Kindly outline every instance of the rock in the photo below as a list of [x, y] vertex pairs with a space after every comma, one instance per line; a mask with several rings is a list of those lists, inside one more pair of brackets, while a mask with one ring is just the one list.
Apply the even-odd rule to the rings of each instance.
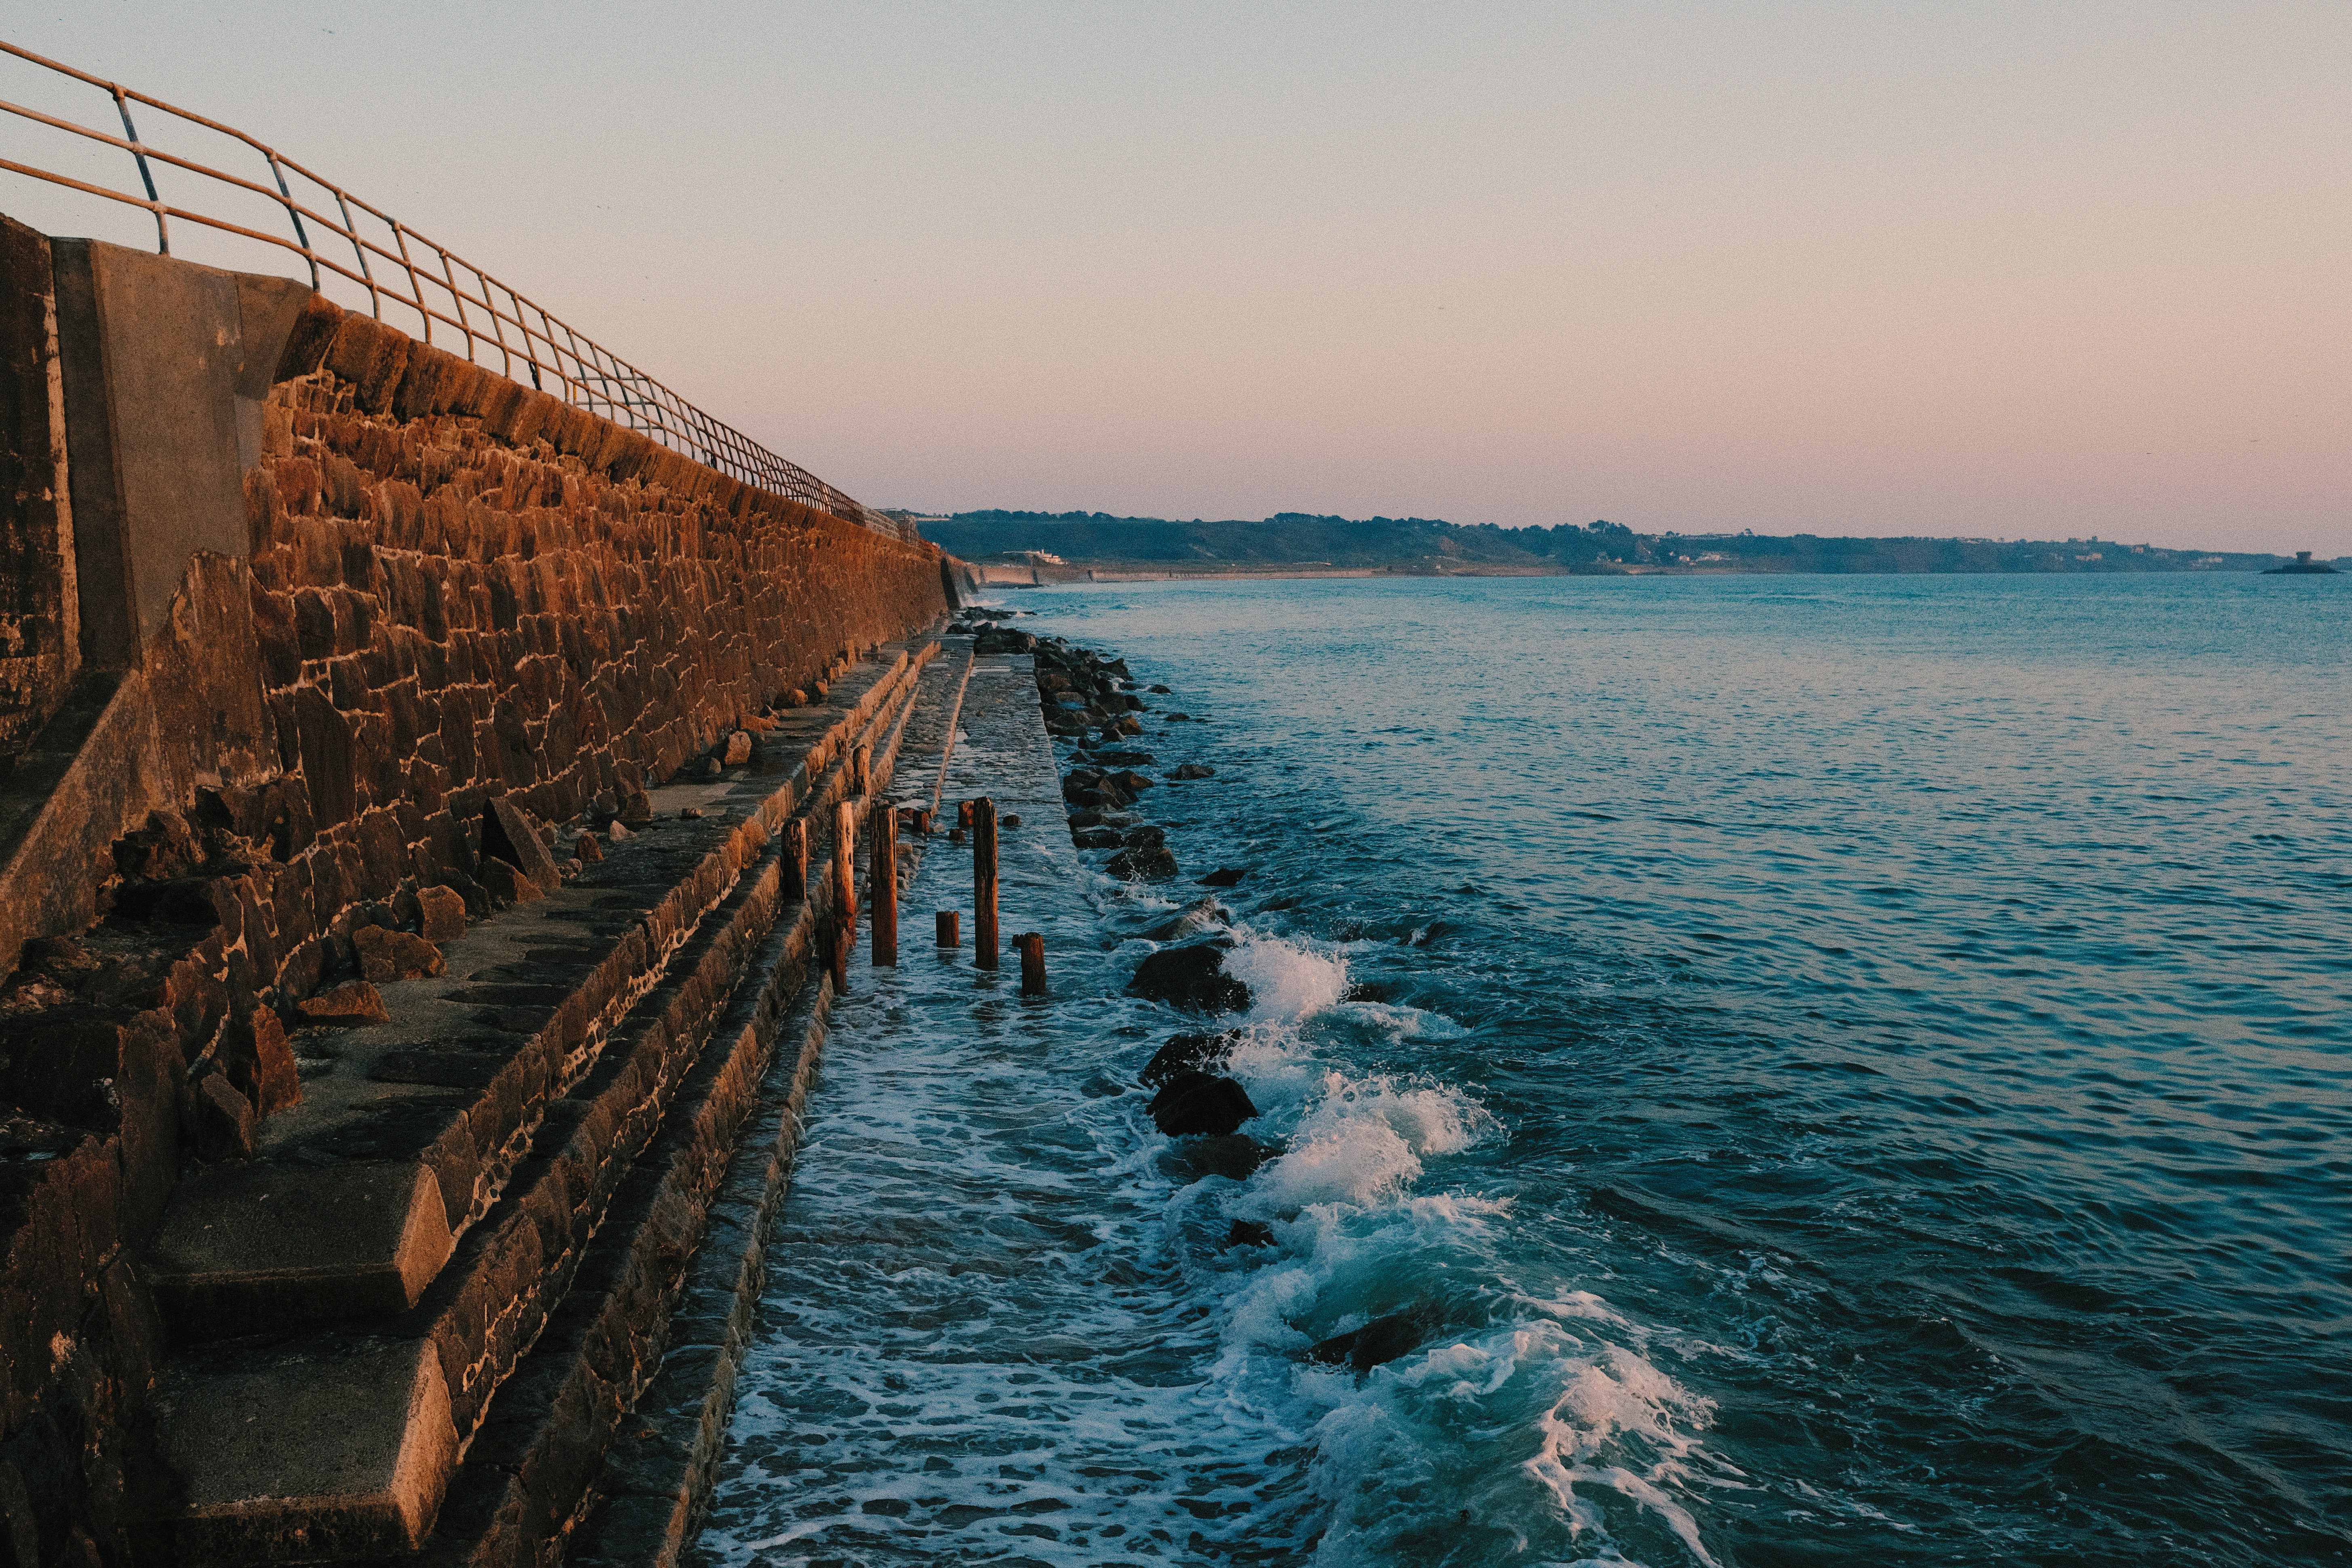
[[653, 813], [649, 797], [642, 785], [625, 787], [621, 794], [620, 808], [620, 821], [631, 826], [641, 826], [653, 820]]
[[1022, 818], [1016, 814], [1008, 814], [999, 816], [999, 826], [1008, 828], [1018, 828], [1022, 824]]
[[[479, 880], [495, 905], [501, 908], [538, 900], [546, 895], [531, 879], [526, 877], [505, 860], [487, 858], [481, 863]], [[560, 872], [551, 876], [551, 884], [561, 884]]]
[[1238, 1031], [1228, 1031], [1218, 1035], [1180, 1034], [1173, 1037], [1157, 1051], [1138, 1077], [1141, 1086], [1158, 1088], [1182, 1072], [1201, 1072], [1223, 1061], [1241, 1037]]
[[1227, 939], [1217, 940], [1160, 950], [1144, 959], [1127, 988], [1129, 994], [1166, 1002], [1183, 1010], [1204, 1014], [1241, 1011], [1248, 1007], [1251, 996], [1244, 984], [1223, 973], [1223, 956], [1233, 944]]
[[1394, 987], [1380, 983], [1368, 981], [1352, 984], [1343, 994], [1342, 1001], [1348, 1003], [1367, 1003], [1388, 1004], [1394, 1000], [1396, 994]]
[[250, 1023], [254, 1058], [255, 1095], [260, 1115], [267, 1116], [299, 1102], [301, 1096], [298, 1065], [281, 1021], [272, 1008], [257, 1007]]
[[1223, 1248], [1229, 1250], [1237, 1247], [1267, 1247], [1276, 1245], [1276, 1237], [1271, 1226], [1260, 1222], [1234, 1219], [1223, 1243]]
[[1282, 1147], [1239, 1133], [1222, 1136], [1186, 1137], [1162, 1149], [1155, 1162], [1171, 1179], [1187, 1183], [1213, 1176], [1243, 1182], [1283, 1152]]
[[720, 777], [723, 770], [720, 761], [716, 756], [705, 759], [695, 772], [696, 775], [707, 781], [715, 781]]
[[749, 731], [738, 729], [728, 737], [723, 760], [724, 766], [742, 765], [750, 761], [753, 747], [753, 737]]
[[1123, 849], [1105, 865], [1107, 875], [1124, 879], [1165, 880], [1180, 874], [1180, 867], [1173, 854], [1161, 844]]
[[699, 820], [705, 816], [705, 812], [699, 807], [689, 806], [681, 808], [677, 815], [678, 820]]
[[1260, 1114], [1242, 1086], [1234, 1079], [1195, 1070], [1180, 1071], [1169, 1079], [1146, 1109], [1161, 1133], [1171, 1137], [1205, 1135], [1223, 1138], [1234, 1134], [1244, 1122]]
[[225, 1074], [216, 1070], [205, 1077], [195, 1088], [197, 1157], [208, 1162], [250, 1159], [254, 1152], [254, 1130], [257, 1120], [251, 1101], [230, 1083]]
[[1214, 777], [1215, 768], [1194, 763], [1187, 763], [1177, 766], [1168, 776], [1174, 781], [1189, 781]]
[[1121, 847], [1123, 841], [1119, 833], [1115, 830], [1105, 828], [1074, 830], [1073, 842], [1078, 848], [1092, 850], [1114, 849]]
[[1308, 1361], [1328, 1364], [1345, 1363], [1360, 1373], [1415, 1351], [1435, 1321], [1426, 1309], [1416, 1308], [1372, 1320], [1355, 1331], [1326, 1339], [1310, 1347], [1307, 1353]]
[[1162, 695], [1171, 694], [1171, 688], [1163, 684], [1154, 684], [1149, 687], [1150, 693]]
[[1142, 773], [1129, 769], [1108, 774], [1105, 781], [1116, 784], [1132, 795], [1148, 788], [1154, 787], [1157, 782]]
[[1222, 907], [1213, 897], [1204, 896], [1185, 906], [1171, 919], [1139, 933], [1144, 939], [1162, 943], [1177, 942], [1230, 920], [1230, 912]]
[[1104, 815], [1099, 809], [1088, 807], [1073, 810], [1067, 814], [1067, 822], [1074, 830], [1095, 827], [1102, 824]]
[[601, 843], [594, 834], [582, 834], [576, 837], [572, 847], [574, 858], [583, 865], [600, 862], [604, 857]]
[[1158, 826], [1149, 824], [1126, 829], [1124, 842], [1128, 847], [1143, 848], [1159, 846], [1164, 843], [1165, 830]]
[[306, 998], [296, 1005], [305, 1025], [343, 1027], [363, 1026], [389, 1022], [389, 1014], [376, 987], [363, 980], [344, 983], [327, 992]]
[[1191, 717], [1188, 713], [1181, 712], [1171, 712], [1165, 716], [1163, 722], [1170, 723], [1189, 721]]
[[499, 796], [485, 804], [482, 824], [482, 854], [509, 864], [534, 885], [541, 895], [557, 889], [561, 879], [552, 857], [521, 809], [508, 797]]
[[958, 827], [950, 830], [948, 837], [950, 845], [960, 845], [966, 842], [966, 834], [964, 829]]
[[607, 838], [610, 843], [621, 843], [637, 836], [617, 820], [607, 827]]
[[439, 945], [462, 938], [466, 928], [466, 907], [462, 896], [451, 888], [436, 887], [418, 889], [416, 895], [421, 912], [421, 933], [426, 941]]
[[360, 957], [362, 974], [367, 981], [378, 984], [438, 975], [445, 970], [444, 958], [437, 947], [419, 936], [371, 925], [354, 931], [352, 941]]
[[1198, 885], [1223, 889], [1234, 887], [1246, 877], [1248, 870], [1243, 868], [1221, 868], [1198, 879]]
[[590, 814], [598, 822], [607, 821], [618, 816], [621, 808], [618, 797], [613, 791], [605, 790], [597, 793], [592, 799], [590, 805]]

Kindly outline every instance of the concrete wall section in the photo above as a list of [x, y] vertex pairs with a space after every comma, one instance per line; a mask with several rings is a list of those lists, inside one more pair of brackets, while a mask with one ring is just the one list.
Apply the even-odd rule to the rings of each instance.
[[0, 768], [15, 758], [61, 705], [79, 665], [79, 616], [67, 464], [66, 416], [48, 240], [24, 226], [0, 216]]

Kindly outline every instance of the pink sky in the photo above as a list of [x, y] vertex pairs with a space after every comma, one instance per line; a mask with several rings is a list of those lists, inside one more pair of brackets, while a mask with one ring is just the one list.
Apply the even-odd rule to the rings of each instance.
[[[2178, 545], [2352, 552], [2352, 8], [2340, 4], [1463, 5], [530, 6], [104, 4], [60, 14], [54, 1], [5, 36], [268, 139], [517, 284], [723, 417], [872, 504], [1248, 518], [1285, 510], [1519, 524], [1609, 520], [1643, 530], [2098, 536]], [[139, 237], [122, 224], [0, 177], [0, 209], [55, 231]]]

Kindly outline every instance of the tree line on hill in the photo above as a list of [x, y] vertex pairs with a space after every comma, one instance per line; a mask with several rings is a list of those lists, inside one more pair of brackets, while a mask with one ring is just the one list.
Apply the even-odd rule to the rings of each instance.
[[1202, 570], [1321, 565], [1433, 572], [1510, 570], [1607, 574], [1638, 569], [1804, 573], [2085, 573], [2263, 570], [2285, 559], [2274, 554], [2180, 550], [2102, 540], [2026, 541], [1957, 538], [1641, 533], [1608, 521], [1508, 529], [1417, 518], [1361, 520], [1286, 512], [1258, 521], [1180, 521], [1087, 512], [1053, 513], [989, 510], [920, 519], [923, 536], [966, 561], [1043, 551], [1074, 564], [1123, 564]]

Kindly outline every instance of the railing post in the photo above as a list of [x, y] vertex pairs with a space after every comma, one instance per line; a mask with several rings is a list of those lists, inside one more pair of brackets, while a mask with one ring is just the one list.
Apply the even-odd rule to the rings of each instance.
[[872, 925], [872, 963], [877, 966], [895, 966], [898, 963], [898, 895], [895, 850], [897, 832], [897, 807], [892, 803], [879, 802], [872, 808], [869, 863], [869, 903]]

